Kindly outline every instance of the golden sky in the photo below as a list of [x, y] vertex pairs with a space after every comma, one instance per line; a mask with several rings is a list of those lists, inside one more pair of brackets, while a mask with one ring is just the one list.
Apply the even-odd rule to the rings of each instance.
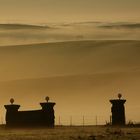
[[88, 21], [92, 20], [97, 21], [95, 20], [104, 21], [102, 20], [109, 21], [140, 21], [140, 15], [139, 17], [140, 9], [140, 1], [138, 0], [0, 0], [0, 22], [35, 22], [39, 23], [50, 22], [73, 21], [83, 21], [88, 20]]

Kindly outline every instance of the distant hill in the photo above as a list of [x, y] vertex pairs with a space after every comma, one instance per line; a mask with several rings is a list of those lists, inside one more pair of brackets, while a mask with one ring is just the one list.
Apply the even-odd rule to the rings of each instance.
[[2, 30], [6, 29], [4, 30], [12, 30], [25, 29], [32, 29], [30, 30], [35, 29], [46, 29], [51, 27], [47, 26], [42, 26], [38, 25], [24, 24], [0, 24], [0, 30], [4, 29]]
[[117, 92], [122, 92], [124, 98], [128, 99], [127, 103], [127, 114], [130, 118], [138, 120], [140, 114], [138, 114], [135, 110], [140, 108], [139, 103], [139, 96], [140, 89], [139, 85], [140, 81], [140, 41], [128, 41], [124, 40], [120, 41], [107, 41], [101, 40], [103, 41], [77, 41], [54, 43], [47, 43], [23, 45], [11, 46], [6, 46], [0, 47], [0, 89], [1, 97], [0, 101], [2, 106], [3, 104], [8, 103], [9, 98], [13, 97], [16, 101], [16, 103], [20, 103], [22, 105], [21, 109], [34, 108], [39, 108], [38, 102], [43, 101], [45, 96], [48, 95], [53, 100], [57, 102], [56, 108], [57, 110], [56, 114], [70, 115], [71, 113], [78, 114], [78, 113], [82, 114], [101, 114], [104, 116], [108, 116], [110, 112], [110, 107], [109, 98], [116, 98]]

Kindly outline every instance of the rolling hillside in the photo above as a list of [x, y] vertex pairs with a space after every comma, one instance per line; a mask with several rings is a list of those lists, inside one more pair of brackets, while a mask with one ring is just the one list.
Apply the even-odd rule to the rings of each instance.
[[[44, 101], [44, 98], [47, 94], [51, 99], [57, 103], [56, 110], [56, 115], [68, 115], [75, 114], [100, 115], [107, 119], [110, 114], [110, 104], [108, 100], [111, 98], [116, 98], [117, 92], [121, 92], [127, 100], [126, 107], [126, 112], [130, 119], [138, 121], [140, 116], [136, 111], [136, 109], [140, 109], [138, 95], [140, 91], [139, 83], [140, 81], [140, 41], [115, 41], [78, 41], [54, 43], [8, 46], [0, 47], [0, 66], [1, 64], [0, 73], [0, 92], [1, 98], [0, 105], [7, 103], [11, 97], [15, 98], [16, 102], [22, 105], [21, 109], [40, 108], [38, 104], [39, 101]], [[1, 114], [5, 109], [1, 106]]]

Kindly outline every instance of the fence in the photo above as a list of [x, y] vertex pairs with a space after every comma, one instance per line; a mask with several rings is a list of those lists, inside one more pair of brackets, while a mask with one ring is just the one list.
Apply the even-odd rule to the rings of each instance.
[[110, 122], [110, 117], [101, 116], [95, 115], [96, 116], [88, 115], [90, 116], [86, 115], [80, 116], [70, 115], [72, 116], [56, 116], [55, 120], [55, 124], [58, 125], [67, 125], [71, 126], [78, 125], [84, 126], [85, 125], [103, 125], [109, 122]]

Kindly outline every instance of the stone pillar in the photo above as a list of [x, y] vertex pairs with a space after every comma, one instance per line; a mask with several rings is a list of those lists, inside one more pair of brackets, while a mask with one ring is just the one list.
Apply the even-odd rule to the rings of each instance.
[[18, 122], [18, 110], [20, 107], [20, 105], [14, 104], [13, 105], [14, 100], [12, 99], [10, 100], [11, 104], [9, 105], [4, 105], [4, 106], [6, 110], [6, 119], [5, 117], [6, 121], [6, 125], [9, 126], [16, 126]]
[[50, 97], [46, 97], [47, 102], [40, 103], [40, 104], [42, 108], [42, 123], [44, 126], [53, 127], [54, 127], [55, 123], [55, 119], [54, 110], [53, 108], [55, 104], [54, 102], [48, 102], [49, 98]]
[[119, 99], [115, 99], [111, 100], [110, 101], [112, 105], [111, 111], [112, 113], [112, 125], [125, 125], [126, 121], [125, 118], [125, 109], [124, 105], [126, 101], [127, 100], [121, 99], [121, 94], [118, 94]]

